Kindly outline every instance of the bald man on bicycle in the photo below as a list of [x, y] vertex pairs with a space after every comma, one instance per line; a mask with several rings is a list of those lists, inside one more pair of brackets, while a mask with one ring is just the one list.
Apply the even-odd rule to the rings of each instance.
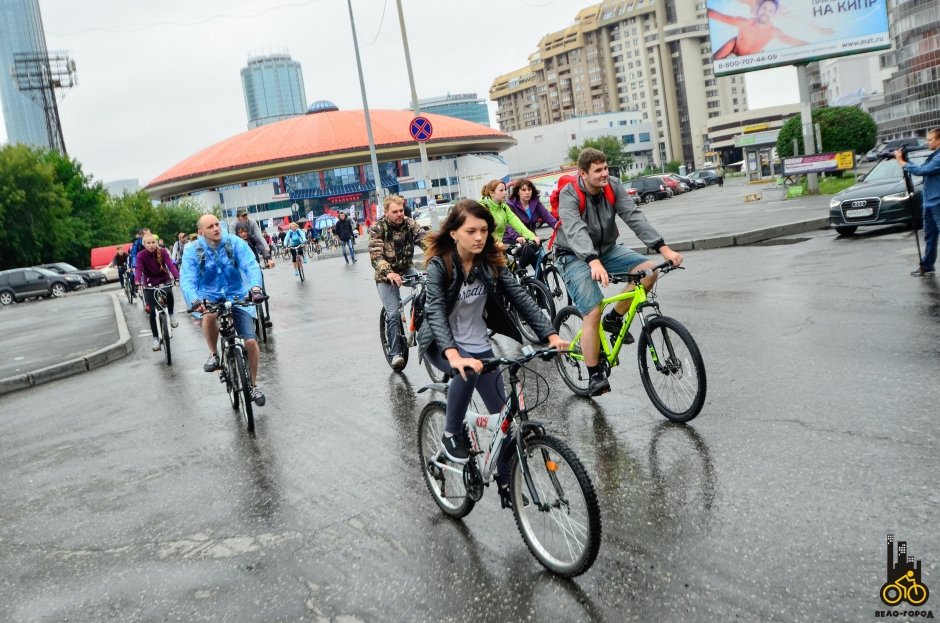
[[[218, 219], [213, 214], [205, 214], [196, 222], [199, 236], [195, 242], [185, 245], [182, 265], [180, 269], [180, 284], [183, 295], [190, 308], [202, 314], [202, 326], [206, 342], [210, 350], [210, 355], [204, 366], [204, 372], [214, 372], [220, 368], [218, 349], [219, 328], [216, 314], [207, 314], [204, 301], [216, 302], [222, 300], [244, 299], [250, 295], [253, 299], [262, 296], [262, 275], [254, 253], [246, 242], [237, 236], [223, 233]], [[260, 353], [254, 330], [254, 307], [232, 307], [237, 335], [244, 340], [249, 364], [252, 402], [262, 407], [266, 400], [256, 381]]]

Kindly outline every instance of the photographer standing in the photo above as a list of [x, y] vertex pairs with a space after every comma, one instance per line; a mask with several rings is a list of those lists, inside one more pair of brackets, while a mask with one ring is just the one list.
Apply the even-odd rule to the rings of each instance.
[[938, 240], [940, 233], [940, 157], [937, 157], [940, 150], [940, 128], [934, 128], [927, 133], [927, 145], [933, 152], [922, 165], [916, 165], [906, 162], [903, 150], [898, 149], [895, 153], [895, 158], [903, 167], [903, 172], [923, 176], [923, 190], [922, 195], [924, 239], [925, 243], [924, 254], [917, 269], [910, 274], [915, 277], [930, 276], [935, 275], [935, 264], [937, 256]]

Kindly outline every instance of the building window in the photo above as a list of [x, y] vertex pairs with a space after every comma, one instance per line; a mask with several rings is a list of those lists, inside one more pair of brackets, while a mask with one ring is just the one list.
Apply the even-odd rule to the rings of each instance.
[[642, 132], [640, 133], [639, 134], [639, 141], [642, 142], [648, 142], [651, 140], [650, 135], [650, 133], [646, 132]]
[[627, 135], [623, 135], [622, 138], [623, 144], [627, 145], [636, 143], [635, 142], [635, 135], [633, 134], [629, 134]]

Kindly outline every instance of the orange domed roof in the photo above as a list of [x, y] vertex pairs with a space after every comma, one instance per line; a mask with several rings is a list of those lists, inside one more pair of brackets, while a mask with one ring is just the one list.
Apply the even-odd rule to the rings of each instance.
[[[300, 116], [249, 130], [204, 149], [179, 163], [149, 182], [147, 189], [153, 196], [168, 196], [223, 185], [320, 169], [365, 163], [369, 161], [368, 144], [364, 113], [360, 110], [323, 112]], [[476, 123], [436, 114], [421, 113], [433, 123], [433, 137], [425, 143], [429, 155], [448, 155], [486, 151], [499, 152], [511, 147], [516, 141], [505, 133]], [[372, 110], [370, 114], [375, 146], [380, 161], [418, 157], [418, 144], [409, 134], [410, 121], [415, 116], [411, 110]]]

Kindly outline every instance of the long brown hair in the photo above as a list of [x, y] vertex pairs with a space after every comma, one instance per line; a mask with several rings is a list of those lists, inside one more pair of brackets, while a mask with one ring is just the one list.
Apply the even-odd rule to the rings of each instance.
[[539, 190], [535, 188], [534, 184], [528, 178], [524, 178], [515, 182], [510, 193], [510, 199], [517, 201], [520, 201], [519, 194], [522, 188], [528, 187], [533, 192], [530, 200], [538, 200], [540, 194]]
[[492, 233], [495, 229], [495, 222], [490, 211], [475, 200], [465, 199], [458, 202], [445, 219], [439, 231], [427, 235], [425, 239], [425, 256], [428, 263], [435, 256], [441, 257], [447, 270], [448, 279], [452, 279], [453, 271], [453, 257], [456, 252], [456, 243], [450, 234], [460, 228], [470, 216], [484, 220], [487, 224], [489, 230], [483, 250], [474, 261], [475, 264], [489, 267], [495, 277], [501, 267], [505, 266], [506, 262], [503, 245], [494, 238]]
[[483, 186], [481, 190], [481, 197], [491, 198], [493, 193], [500, 184], [506, 185], [502, 180], [496, 179], [492, 179]]

